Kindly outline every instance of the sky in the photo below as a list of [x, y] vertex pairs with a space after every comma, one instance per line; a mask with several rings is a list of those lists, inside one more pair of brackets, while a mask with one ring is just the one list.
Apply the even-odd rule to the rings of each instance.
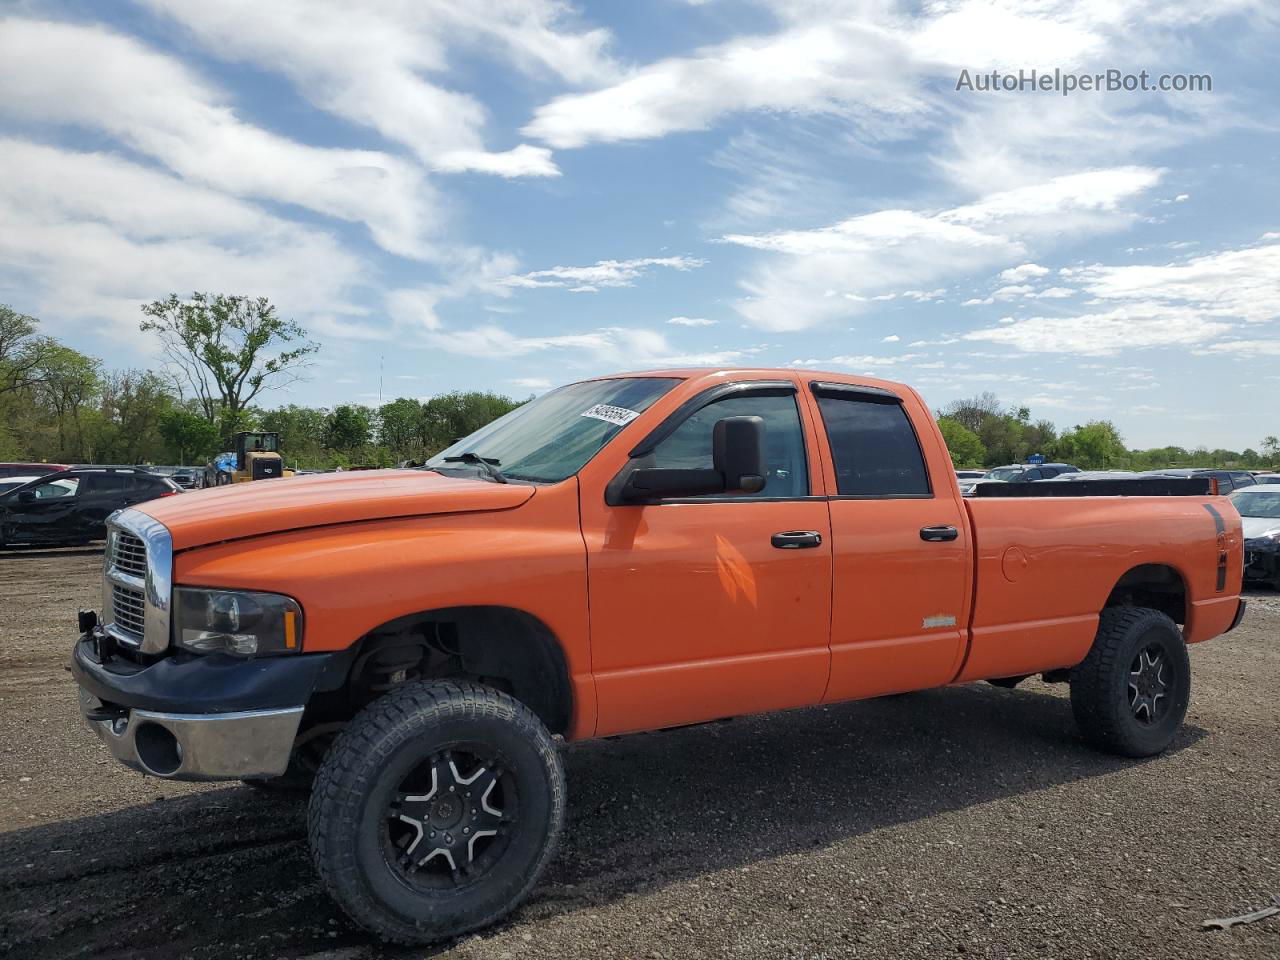
[[[589, 375], [678, 365], [785, 366], [868, 374], [915, 384], [933, 406], [988, 390], [1064, 427], [1108, 417], [1132, 444], [1247, 448], [1280, 431], [1280, 79], [1280, 9], [1270, 0], [1023, 0], [1019, 2], [848, 0], [489, 0], [222, 0], [0, 1], [0, 301], [41, 320], [43, 330], [115, 367], [159, 367], [156, 344], [138, 329], [141, 303], [196, 290], [266, 296], [322, 345], [309, 379], [260, 401], [325, 405], [484, 388], [522, 397]], [[1211, 91], [984, 89], [976, 77], [1035, 70], [1041, 74], [1208, 75]]]

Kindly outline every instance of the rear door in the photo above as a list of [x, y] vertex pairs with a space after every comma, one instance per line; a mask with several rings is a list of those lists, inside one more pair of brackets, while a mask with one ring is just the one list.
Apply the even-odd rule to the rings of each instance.
[[82, 491], [76, 517], [76, 529], [79, 540], [102, 539], [106, 538], [105, 519], [114, 511], [128, 505], [127, 491], [131, 477], [123, 472], [85, 473], [82, 485]]
[[[830, 682], [824, 700], [838, 701], [945, 684], [957, 674], [965, 651], [972, 573], [971, 549], [963, 504], [955, 485], [942, 438], [923, 404], [910, 392], [814, 381], [806, 392], [829, 442], [830, 460], [824, 464], [831, 522], [834, 567]], [[922, 445], [912, 421], [928, 432]]]

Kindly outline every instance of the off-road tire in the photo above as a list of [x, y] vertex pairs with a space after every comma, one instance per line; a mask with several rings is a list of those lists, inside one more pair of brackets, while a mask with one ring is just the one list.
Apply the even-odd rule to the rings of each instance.
[[[454, 936], [495, 922], [523, 902], [554, 853], [565, 817], [565, 783], [561, 761], [550, 733], [530, 709], [505, 693], [471, 682], [435, 681], [407, 685], [368, 705], [341, 733], [327, 755], [316, 778], [308, 813], [310, 851], [323, 883], [343, 910], [363, 927], [384, 939], [409, 944], [423, 944]], [[388, 810], [406, 776], [430, 758], [461, 744], [480, 744], [492, 750], [506, 776], [513, 777], [516, 821], [504, 839], [503, 853], [475, 879], [455, 889], [423, 891], [387, 860]]]
[[[1185, 642], [1176, 624], [1166, 614], [1150, 608], [1126, 607], [1107, 608], [1102, 613], [1094, 643], [1085, 660], [1071, 672], [1070, 701], [1078, 728], [1088, 741], [1102, 750], [1130, 757], [1148, 757], [1162, 752], [1171, 744], [1185, 716], [1191, 694], [1190, 664]], [[1152, 721], [1144, 722], [1132, 704], [1137, 693], [1130, 686], [1132, 669], [1144, 651], [1158, 651], [1168, 672], [1166, 702]]]

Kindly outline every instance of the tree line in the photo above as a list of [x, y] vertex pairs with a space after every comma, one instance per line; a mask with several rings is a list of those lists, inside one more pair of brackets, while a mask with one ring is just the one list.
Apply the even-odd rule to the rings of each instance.
[[1032, 421], [1029, 408], [1022, 406], [1005, 407], [993, 393], [986, 392], [972, 398], [955, 401], [935, 413], [955, 467], [987, 467], [1026, 462], [1028, 455], [1043, 454], [1047, 460], [1071, 463], [1083, 469], [1114, 469], [1145, 470], [1172, 467], [1231, 467], [1245, 469], [1280, 468], [1280, 439], [1272, 435], [1261, 440], [1260, 449], [1231, 450], [1169, 446], [1143, 450], [1128, 448], [1114, 424], [1108, 420], [1093, 420], [1061, 433], [1047, 420]]
[[[234, 433], [241, 430], [278, 431], [287, 463], [303, 468], [393, 465], [406, 460], [423, 460], [523, 402], [489, 391], [456, 392], [428, 399], [398, 398], [376, 407], [345, 403], [329, 408], [294, 405], [266, 408], [255, 402], [261, 393], [305, 379], [318, 346], [296, 322], [282, 318], [266, 299], [197, 292], [185, 300], [173, 295], [142, 306], [141, 331], [155, 337], [167, 364], [162, 372], [137, 369], [107, 370], [100, 359], [83, 354], [39, 332], [39, 321], [0, 304], [0, 459], [80, 463], [200, 464], [230, 447]], [[1268, 435], [1257, 450], [1162, 447], [1145, 450], [1129, 449], [1110, 420], [1093, 420], [1061, 433], [1048, 419], [1033, 420], [1027, 406], [1006, 406], [990, 392], [936, 410], [939, 425], [956, 467], [980, 467], [1022, 462], [1037, 453], [1087, 469], [1148, 469], [1173, 466], [1280, 467], [1280, 440]]]
[[278, 319], [267, 301], [196, 294], [189, 302], [174, 297], [145, 306], [142, 329], [160, 338], [169, 366], [162, 372], [136, 369], [108, 370], [101, 361], [40, 333], [38, 321], [0, 303], [0, 460], [132, 464], [201, 464], [230, 447], [234, 433], [241, 430], [278, 431], [283, 455], [290, 466], [318, 469], [357, 466], [390, 466], [408, 460], [422, 460], [524, 402], [486, 391], [455, 392], [423, 400], [401, 397], [379, 406], [342, 404], [329, 408], [288, 405], [269, 408], [254, 402], [263, 389], [284, 386], [305, 376], [306, 360], [316, 350], [298, 326]]

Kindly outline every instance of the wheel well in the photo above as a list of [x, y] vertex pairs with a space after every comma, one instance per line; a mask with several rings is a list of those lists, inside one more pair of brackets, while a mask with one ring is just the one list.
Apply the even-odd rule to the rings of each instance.
[[1111, 592], [1104, 607], [1127, 606], [1149, 607], [1165, 613], [1178, 624], [1186, 624], [1187, 588], [1181, 575], [1175, 568], [1161, 564], [1145, 564], [1133, 568], [1123, 575]]
[[439, 678], [467, 678], [504, 691], [527, 705], [553, 733], [566, 733], [572, 718], [573, 705], [566, 661], [557, 638], [541, 620], [521, 610], [497, 606], [466, 606], [419, 612], [385, 623], [363, 636], [344, 657], [345, 671], [325, 685], [330, 692], [320, 695], [321, 701], [308, 706], [311, 715], [349, 719], [360, 707], [395, 687], [417, 680]]

